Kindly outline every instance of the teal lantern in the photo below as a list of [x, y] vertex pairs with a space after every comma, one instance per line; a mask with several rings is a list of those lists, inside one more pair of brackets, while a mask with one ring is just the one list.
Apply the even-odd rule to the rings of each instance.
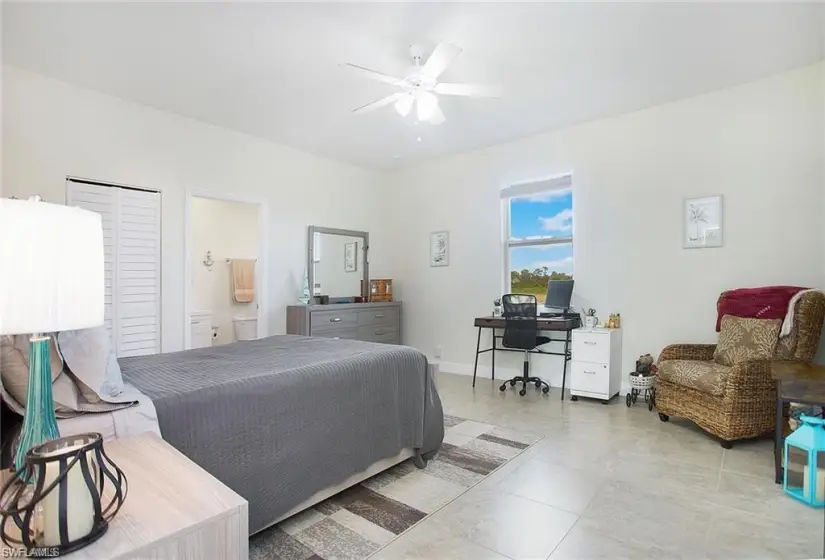
[[784, 490], [788, 495], [813, 507], [825, 507], [825, 420], [817, 417], [802, 415], [800, 419], [802, 423], [798, 428], [785, 439], [785, 449]]

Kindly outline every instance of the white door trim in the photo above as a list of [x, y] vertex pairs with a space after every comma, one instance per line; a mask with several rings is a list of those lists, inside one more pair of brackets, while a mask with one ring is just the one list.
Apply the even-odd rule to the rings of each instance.
[[268, 261], [268, 201], [229, 194], [216, 194], [206, 191], [187, 189], [185, 203], [185, 230], [184, 234], [185, 256], [185, 274], [183, 290], [184, 304], [184, 349], [191, 349], [191, 338], [190, 317], [192, 309], [191, 302], [192, 263], [191, 216], [191, 201], [193, 197], [206, 198], [223, 201], [258, 205], [259, 242], [258, 259], [256, 270], [256, 283], [258, 287], [257, 332], [259, 339], [268, 335]]

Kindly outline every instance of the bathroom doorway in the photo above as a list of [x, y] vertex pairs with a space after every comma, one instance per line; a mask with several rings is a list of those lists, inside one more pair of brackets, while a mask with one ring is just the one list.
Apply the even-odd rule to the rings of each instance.
[[238, 341], [259, 338], [267, 335], [265, 320], [265, 264], [264, 203], [219, 198], [211, 195], [193, 194], [187, 197], [187, 212], [186, 249], [187, 258], [185, 344], [186, 349], [222, 345]]

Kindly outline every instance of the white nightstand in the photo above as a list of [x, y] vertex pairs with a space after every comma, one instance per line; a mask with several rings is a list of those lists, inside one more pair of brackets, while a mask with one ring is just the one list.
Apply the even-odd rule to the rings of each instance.
[[570, 388], [571, 400], [577, 400], [578, 396], [600, 399], [605, 405], [614, 396], [620, 392], [622, 376], [621, 369], [622, 329], [582, 328], [572, 331], [572, 355]]
[[104, 443], [106, 452], [125, 474], [128, 481], [128, 494], [122, 507], [110, 525], [106, 534], [88, 547], [61, 557], [76, 560], [128, 559], [231, 560], [248, 558], [248, 504], [245, 500], [154, 434], [146, 433], [137, 436]]

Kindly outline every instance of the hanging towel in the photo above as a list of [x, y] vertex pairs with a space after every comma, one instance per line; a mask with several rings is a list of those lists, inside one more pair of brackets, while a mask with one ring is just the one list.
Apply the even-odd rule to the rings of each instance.
[[805, 289], [798, 292], [791, 298], [780, 332], [780, 338], [788, 336], [792, 329], [794, 318], [796, 304], [803, 295], [810, 292], [821, 292], [821, 290], [813, 289]]
[[253, 301], [255, 297], [254, 281], [255, 275], [255, 259], [234, 259], [231, 261], [232, 269], [232, 288], [234, 300], [239, 303], [249, 303]]

